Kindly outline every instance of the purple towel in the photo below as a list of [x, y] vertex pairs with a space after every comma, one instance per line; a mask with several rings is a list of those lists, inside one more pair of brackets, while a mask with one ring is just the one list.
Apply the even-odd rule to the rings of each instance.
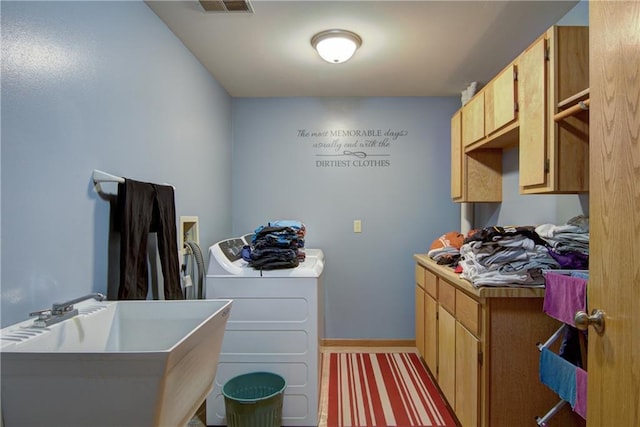
[[575, 402], [574, 411], [579, 414], [582, 418], [586, 419], [587, 395], [587, 372], [580, 368], [576, 368], [576, 398]]
[[585, 279], [563, 275], [555, 273], [547, 273], [545, 281], [545, 294], [543, 306], [543, 311], [548, 315], [567, 324], [574, 326], [574, 317], [576, 312], [582, 310], [586, 310], [586, 286], [587, 282]]

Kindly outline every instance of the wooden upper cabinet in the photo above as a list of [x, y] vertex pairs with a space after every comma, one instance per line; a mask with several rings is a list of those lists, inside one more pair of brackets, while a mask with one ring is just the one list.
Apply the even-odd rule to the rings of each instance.
[[463, 121], [467, 110], [463, 108], [453, 115], [451, 122], [451, 197], [456, 202], [500, 202], [502, 198], [502, 151], [493, 149], [485, 150], [476, 150], [467, 154], [463, 149], [462, 138]]
[[485, 114], [484, 91], [479, 92], [463, 107], [462, 124], [462, 140], [465, 147], [483, 139], [485, 136]]
[[462, 127], [462, 113], [461, 110], [455, 113], [451, 120], [451, 197], [455, 200], [461, 199], [463, 195], [462, 180], [463, 182], [462, 171], [463, 152], [462, 145], [462, 136], [461, 131]]
[[521, 188], [544, 185], [547, 179], [548, 172], [546, 164], [547, 160], [546, 113], [547, 104], [546, 93], [547, 74], [546, 65], [546, 40], [543, 36], [522, 54], [519, 62], [521, 77], [519, 84], [519, 89], [521, 108], [519, 121], [520, 131], [519, 156], [519, 179]]
[[486, 135], [488, 136], [508, 125], [516, 121], [517, 117], [516, 108], [517, 102], [516, 65], [513, 63], [506, 68], [488, 84], [485, 90], [485, 125]]
[[589, 182], [589, 112], [566, 115], [567, 106], [589, 92], [589, 38], [588, 27], [570, 26], [554, 26], [537, 39], [517, 58], [497, 75], [452, 117], [451, 158], [451, 197], [456, 202], [501, 202], [501, 172], [502, 150], [519, 146], [519, 181], [521, 194], [574, 193], [588, 192]]
[[522, 194], [545, 193], [576, 193], [588, 191], [589, 162], [588, 137], [588, 115], [571, 116], [557, 122], [553, 119], [559, 108], [558, 104], [589, 87], [588, 59], [589, 43], [588, 27], [561, 27], [555, 26], [550, 29], [524, 52], [519, 59], [518, 84], [520, 140], [519, 147], [519, 168], [520, 190]]
[[462, 145], [466, 154], [476, 150], [501, 149], [514, 147], [518, 145], [517, 80], [517, 62], [513, 61], [495, 77], [462, 108]]

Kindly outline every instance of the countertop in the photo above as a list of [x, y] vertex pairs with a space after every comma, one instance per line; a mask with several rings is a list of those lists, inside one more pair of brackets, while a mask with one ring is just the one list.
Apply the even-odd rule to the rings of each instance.
[[454, 286], [477, 299], [482, 298], [540, 298], [544, 297], [545, 291], [544, 287], [506, 287], [494, 287], [490, 286], [474, 287], [472, 283], [459, 277], [459, 274], [455, 273], [453, 269], [444, 265], [439, 265], [426, 254], [414, 254], [414, 258], [418, 263], [438, 276], [445, 279]]

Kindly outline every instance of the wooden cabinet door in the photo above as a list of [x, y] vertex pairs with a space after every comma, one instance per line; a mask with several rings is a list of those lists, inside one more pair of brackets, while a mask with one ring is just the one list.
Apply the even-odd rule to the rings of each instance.
[[462, 136], [463, 144], [465, 147], [484, 138], [485, 134], [485, 121], [484, 98], [484, 92], [480, 92], [473, 97], [463, 108], [462, 119]]
[[520, 134], [519, 151], [519, 181], [521, 189], [530, 186], [546, 185], [547, 179], [547, 143], [546, 124], [547, 108], [546, 95], [547, 91], [546, 51], [546, 42], [545, 38], [541, 38], [520, 56], [519, 63], [519, 82], [518, 91], [520, 112], [519, 117]]
[[424, 331], [424, 351], [423, 355], [425, 362], [432, 374], [437, 378], [438, 337], [438, 323], [437, 319], [438, 313], [438, 308], [437, 301], [426, 293], [424, 303], [424, 316], [425, 320]]
[[601, 309], [605, 314], [605, 328], [602, 336], [589, 327], [587, 426], [640, 426], [640, 414], [638, 410], [640, 359], [638, 352], [640, 345], [640, 264], [637, 258], [640, 251], [640, 218], [638, 214], [640, 179], [638, 168], [640, 156], [640, 123], [638, 119], [638, 98], [640, 83], [637, 76], [640, 53], [640, 2], [589, 1], [590, 36], [590, 113], [591, 251], [597, 255], [590, 258], [590, 278], [588, 286], [588, 310]]
[[463, 197], [463, 189], [464, 177], [462, 176], [463, 172], [463, 158], [461, 126], [462, 124], [462, 110], [460, 110], [454, 114], [451, 120], [451, 197], [455, 200]]
[[456, 378], [455, 401], [455, 412], [460, 422], [463, 427], [473, 427], [479, 425], [480, 415], [479, 411], [480, 405], [480, 369], [479, 358], [480, 344], [479, 340], [458, 322], [455, 326], [456, 345], [455, 364]]
[[548, 129], [550, 174], [548, 178], [549, 186], [556, 192], [585, 192], [589, 190], [589, 112], [573, 115], [556, 122], [553, 116], [560, 111], [557, 104], [589, 88], [589, 27], [573, 26], [555, 26], [547, 32], [549, 59], [549, 96], [548, 105], [549, 117], [547, 125]]
[[442, 391], [451, 407], [455, 408], [455, 400], [456, 378], [455, 366], [456, 356], [456, 342], [455, 338], [456, 326], [455, 317], [440, 305], [438, 308], [438, 383]]
[[485, 120], [486, 134], [490, 135], [494, 132], [515, 121], [517, 117], [516, 112], [516, 94], [515, 65], [511, 64], [492, 80], [489, 86], [485, 91]]
[[415, 288], [415, 338], [417, 350], [421, 356], [425, 357], [425, 299], [426, 295], [423, 289], [416, 285]]

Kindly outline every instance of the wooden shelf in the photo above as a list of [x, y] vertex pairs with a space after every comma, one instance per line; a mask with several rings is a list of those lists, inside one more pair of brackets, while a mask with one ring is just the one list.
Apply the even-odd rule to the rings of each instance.
[[465, 293], [477, 299], [486, 298], [543, 298], [545, 291], [544, 287], [534, 287], [512, 286], [496, 287], [488, 286], [476, 287], [470, 282], [461, 278], [459, 274], [454, 272], [452, 268], [438, 264], [426, 254], [414, 254], [414, 259], [418, 264], [437, 275], [444, 278], [455, 287]]
[[519, 123], [516, 121], [494, 133], [476, 142], [465, 147], [464, 152], [468, 154], [475, 151], [490, 149], [510, 149], [518, 146], [519, 136]]

